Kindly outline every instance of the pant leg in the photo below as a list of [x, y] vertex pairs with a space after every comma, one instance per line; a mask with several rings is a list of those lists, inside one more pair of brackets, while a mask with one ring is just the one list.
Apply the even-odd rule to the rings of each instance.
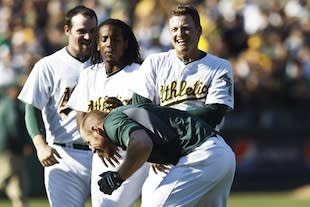
[[166, 173], [160, 172], [157, 173], [157, 174], [153, 171], [152, 167], [150, 167], [148, 175], [144, 183], [142, 188], [141, 199], [141, 207], [149, 207], [148, 204], [149, 206], [148, 202], [153, 199], [154, 192], [166, 175]]
[[86, 201], [90, 195], [91, 163], [93, 153], [91, 151], [81, 150], [74, 149], [57, 146], [53, 146], [61, 156], [61, 159], [58, 159], [59, 163], [52, 166], [46, 167], [44, 169], [44, 173], [45, 185], [47, 194], [49, 201], [51, 207], [84, 207]]
[[[100, 174], [106, 171], [114, 171], [118, 170], [119, 166], [113, 167], [106, 167], [96, 153], [93, 157], [92, 180], [92, 186], [91, 191], [92, 197], [92, 207], [129, 207], [140, 197], [142, 186], [145, 180], [148, 173], [149, 165], [148, 163], [145, 164], [137, 171], [130, 177], [116, 190], [110, 195], [105, 194], [101, 192], [98, 185], [98, 181], [101, 179]], [[124, 158], [126, 155], [126, 151], [120, 151], [121, 156]], [[123, 162], [123, 158], [120, 162], [121, 163]]]
[[226, 207], [227, 202], [234, 176], [236, 163], [234, 154], [229, 146], [224, 141], [221, 137], [212, 137], [188, 155], [181, 158], [175, 167], [173, 167], [154, 192], [152, 199], [144, 205], [154, 207], [162, 206], [169, 207], [184, 206], [193, 207], [191, 206], [200, 207], [198, 206]]

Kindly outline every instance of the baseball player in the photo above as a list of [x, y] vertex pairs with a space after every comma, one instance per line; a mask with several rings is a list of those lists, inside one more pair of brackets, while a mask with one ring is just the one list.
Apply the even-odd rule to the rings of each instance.
[[[187, 5], [183, 5], [175, 7], [171, 10], [168, 24], [173, 48], [167, 52], [150, 55], [145, 59], [140, 68], [139, 79], [139, 87], [133, 87], [133, 91], [137, 94], [133, 96], [133, 104], [151, 102], [163, 106], [167, 106], [183, 110], [190, 111], [206, 121], [210, 126], [219, 129], [224, 116], [227, 111], [232, 110], [234, 105], [233, 84], [233, 80], [231, 64], [226, 60], [204, 52], [198, 49], [198, 44], [202, 31], [199, 14], [195, 8]], [[158, 186], [165, 174], [157, 171], [157, 176], [151, 170], [149, 176], [143, 187], [142, 196], [142, 206], [148, 207], [143, 203], [152, 198], [154, 189]]]
[[[133, 92], [129, 90], [131, 84], [135, 84], [135, 74], [141, 62], [139, 48], [137, 41], [130, 27], [125, 23], [116, 19], [108, 19], [99, 24], [98, 29], [98, 37], [94, 38], [96, 41], [93, 47], [94, 50], [92, 54], [93, 65], [82, 72], [78, 83], [68, 103], [71, 108], [77, 111], [77, 120], [79, 124], [86, 112], [94, 110], [111, 110], [110, 104], [116, 106], [123, 105], [127, 105], [131, 100]], [[93, 155], [91, 195], [93, 207], [122, 207], [131, 206], [140, 195], [143, 183], [147, 176], [149, 167], [147, 163], [131, 177], [127, 179], [123, 186], [117, 190], [111, 195], [106, 195], [101, 192], [97, 183], [100, 179], [99, 175], [103, 172], [110, 170], [117, 170], [120, 164], [108, 165], [104, 165], [105, 161], [96, 154]], [[125, 151], [119, 149], [119, 153], [122, 157], [119, 162], [126, 156]], [[100, 62], [101, 58], [103, 58], [104, 62]]]
[[97, 25], [97, 18], [96, 14], [93, 10], [83, 6], [77, 6], [66, 13], [64, 30], [65, 34], [68, 38], [68, 45], [51, 55], [43, 58], [36, 63], [29, 76], [18, 98], [26, 103], [26, 125], [37, 152], [37, 156], [44, 169], [44, 178], [45, 186], [50, 205], [54, 207], [83, 207], [90, 194], [91, 165], [92, 153], [88, 146], [84, 144], [78, 132], [75, 118], [77, 114], [66, 105], [69, 98], [82, 70], [90, 65], [90, 42]]
[[110, 194], [121, 186], [121, 184], [147, 161], [163, 164], [168, 164], [173, 166], [160, 184], [153, 193], [152, 199], [151, 197], [146, 206], [152, 207], [163, 206], [167, 207], [184, 206], [192, 206], [203, 207], [207, 206], [218, 207], [225, 207], [227, 202], [234, 176], [236, 163], [234, 153], [221, 136], [216, 133], [214, 129], [201, 119], [187, 112], [168, 107], [147, 104], [143, 105], [130, 105], [118, 107], [109, 113], [94, 111], [88, 113], [82, 123], [81, 134], [86, 143], [103, 156], [110, 158], [115, 156], [114, 151], [115, 145], [127, 150], [127, 156], [121, 166], [117, 171], [109, 171], [101, 174], [101, 179], [98, 183], [100, 186], [100, 190], [107, 194]]

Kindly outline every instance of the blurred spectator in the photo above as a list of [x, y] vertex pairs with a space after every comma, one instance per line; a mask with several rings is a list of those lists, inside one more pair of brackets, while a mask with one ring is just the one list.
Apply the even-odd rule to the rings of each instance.
[[5, 97], [1, 100], [0, 109], [0, 161], [1, 165], [0, 178], [0, 189], [5, 191], [6, 194], [11, 201], [13, 207], [27, 207], [27, 170], [25, 156], [31, 155], [32, 149], [24, 121], [24, 105], [17, 98], [21, 87], [15, 84], [10, 84], [6, 90]]
[[7, 85], [13, 82], [15, 78], [15, 74], [14, 70], [12, 66], [11, 59], [11, 54], [9, 46], [5, 44], [4, 44], [0, 46], [0, 87], [2, 88]]

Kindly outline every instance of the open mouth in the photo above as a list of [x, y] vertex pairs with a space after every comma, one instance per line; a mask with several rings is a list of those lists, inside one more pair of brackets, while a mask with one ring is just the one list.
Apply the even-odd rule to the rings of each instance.
[[181, 45], [187, 44], [186, 43], [187, 41], [183, 39], [178, 39], [180, 40], [176, 40], [176, 44], [177, 43]]

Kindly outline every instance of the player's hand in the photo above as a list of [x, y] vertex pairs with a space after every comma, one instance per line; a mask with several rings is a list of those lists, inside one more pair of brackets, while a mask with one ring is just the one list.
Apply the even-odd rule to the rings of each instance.
[[100, 173], [100, 177], [102, 177], [98, 182], [99, 187], [100, 189], [103, 193], [111, 195], [113, 191], [119, 188], [119, 187], [124, 181], [120, 176], [118, 172], [117, 172], [108, 171], [101, 174]]
[[115, 145], [109, 145], [109, 147], [105, 147], [103, 150], [100, 146], [98, 147], [94, 146], [94, 153], [97, 153], [98, 155], [101, 159], [107, 168], [108, 166], [109, 168], [109, 164], [114, 167], [120, 164], [119, 159], [121, 159], [122, 158], [118, 151], [119, 151], [119, 148]]
[[166, 174], [167, 174], [172, 166], [171, 165], [167, 165], [155, 163], [152, 163], [151, 165], [153, 170], [155, 173], [156, 174], [160, 173], [158, 172], [162, 172]]
[[110, 153], [106, 153], [100, 150], [97, 150], [96, 152], [103, 162], [106, 167], [109, 167], [109, 165], [112, 165], [110, 166], [115, 167], [120, 164], [119, 158], [120, 160], [122, 157], [118, 152], [118, 148], [114, 148], [116, 149], [111, 149]]
[[57, 163], [59, 163], [57, 159], [56, 160], [56, 155], [59, 158], [61, 158], [60, 154], [53, 148], [48, 145], [43, 145], [45, 146], [38, 147], [37, 150], [37, 156], [42, 166], [45, 167], [51, 166]]
[[115, 108], [120, 107], [118, 106], [123, 106], [123, 104], [118, 98], [114, 97], [106, 97], [103, 103], [104, 109], [103, 107], [103, 111], [108, 112], [108, 113]]

